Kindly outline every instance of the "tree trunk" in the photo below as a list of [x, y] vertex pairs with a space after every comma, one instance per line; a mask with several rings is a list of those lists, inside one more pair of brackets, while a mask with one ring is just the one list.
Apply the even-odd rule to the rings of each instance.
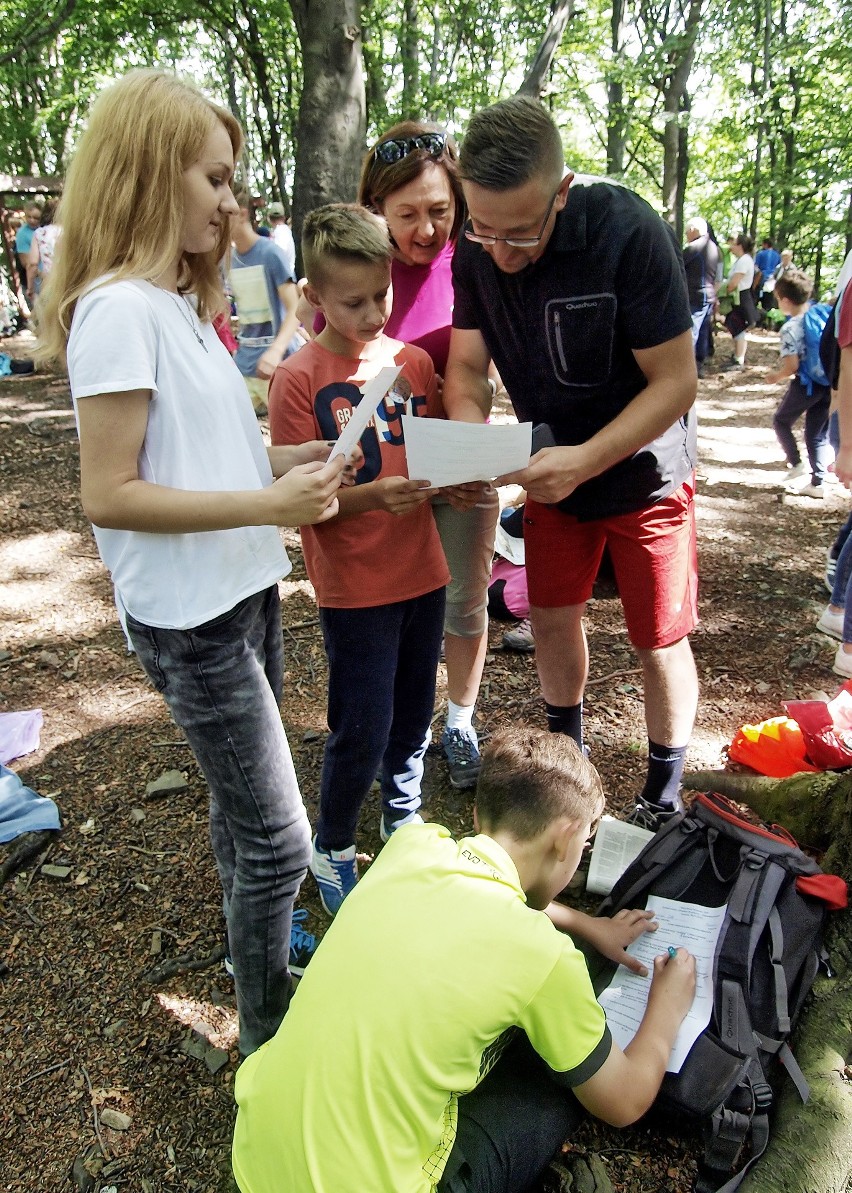
[[527, 74], [518, 90], [518, 94], [527, 95], [540, 99], [544, 93], [549, 72], [569, 19], [574, 15], [574, 0], [556, 0], [552, 7], [552, 14], [546, 30]]
[[299, 109], [293, 203], [293, 232], [298, 246], [304, 215], [317, 206], [334, 201], [354, 201], [365, 142], [365, 106], [360, 19], [361, 0], [291, 0], [291, 7], [301, 46], [303, 61], [303, 87]]
[[688, 110], [685, 103], [687, 88], [695, 54], [695, 45], [701, 20], [703, 0], [691, 0], [683, 34], [675, 39], [675, 47], [669, 56], [669, 75], [663, 92], [665, 119], [663, 134], [663, 218], [674, 227], [678, 221], [678, 211], [682, 220], [683, 195], [680, 186], [682, 171], [680, 156], [687, 144], [681, 134], [681, 114]]
[[[741, 1185], [739, 1193], [840, 1193], [848, 1188], [852, 1170], [852, 1086], [846, 1078], [846, 1067], [852, 1052], [852, 922], [848, 912], [833, 914], [829, 922], [828, 945], [835, 977], [818, 979], [793, 1041], [795, 1054], [810, 1087], [810, 1100], [803, 1106], [790, 1081], [785, 1081], [777, 1104], [768, 1151]], [[701, 771], [685, 776], [684, 785], [697, 790], [712, 790], [749, 806], [766, 822], [782, 824], [800, 843], [826, 849], [822, 867], [849, 880], [852, 875], [852, 772], [801, 773], [779, 780], [753, 775]]]
[[403, 119], [414, 120], [420, 118], [419, 19], [418, 5], [417, 0], [405, 0], [400, 38], [400, 47], [403, 70], [403, 89], [401, 101], [401, 115]]
[[624, 106], [623, 87], [621, 79], [623, 48], [624, 0], [613, 0], [610, 25], [611, 34], [610, 40], [611, 59], [607, 84], [607, 175], [617, 178], [623, 174], [627, 129], [627, 118]]

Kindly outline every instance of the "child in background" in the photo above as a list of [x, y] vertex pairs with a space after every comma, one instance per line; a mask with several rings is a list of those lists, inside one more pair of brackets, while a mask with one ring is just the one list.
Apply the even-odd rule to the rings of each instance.
[[[828, 435], [829, 408], [831, 395], [828, 386], [819, 384], [805, 375], [803, 367], [806, 355], [804, 319], [812, 292], [812, 282], [800, 271], [791, 268], [778, 278], [774, 292], [779, 308], [788, 318], [780, 330], [780, 365], [767, 375], [767, 381], [774, 383], [787, 378], [791, 380], [773, 419], [774, 430], [786, 457], [788, 470], [785, 484], [794, 486], [799, 478], [810, 475], [803, 487], [795, 487], [796, 494], [819, 499], [824, 497], [825, 476], [833, 454]], [[791, 427], [805, 414], [804, 435], [809, 467], [804, 464]]]
[[310, 213], [303, 227], [304, 295], [326, 318], [320, 335], [277, 368], [268, 392], [272, 444], [296, 444], [317, 438], [336, 439], [361, 399], [361, 390], [384, 366], [400, 364], [403, 370], [360, 441], [365, 460], [353, 487], [339, 493], [340, 511], [319, 533], [314, 527], [301, 528], [305, 563], [316, 593], [329, 670], [328, 727], [320, 786], [320, 809], [310, 866], [326, 911], [333, 916], [357, 880], [355, 834], [359, 811], [378, 772], [381, 784], [383, 841], [401, 825], [419, 820], [423, 757], [430, 739], [448, 572], [429, 502], [435, 493], [426, 481], [407, 478], [401, 415], [441, 416], [434, 366], [425, 351], [387, 337], [383, 331], [391, 309], [390, 242], [385, 221], [357, 205], [333, 204]]
[[647, 1110], [658, 1091], [677, 1030], [694, 997], [695, 961], [683, 947], [656, 957], [646, 1013], [626, 1052], [613, 1042], [582, 955], [563, 931], [585, 938], [604, 955], [644, 975], [646, 971], [624, 948], [655, 925], [650, 911], [626, 910], [611, 919], [590, 917], [551, 900], [570, 881], [605, 803], [598, 774], [570, 738], [537, 729], [513, 728], [497, 733], [483, 750], [473, 835], [457, 842], [438, 824], [407, 825], [384, 848], [326, 936], [275, 1039], [239, 1069], [234, 1089], [239, 1108], [233, 1148], [233, 1170], [242, 1193], [469, 1193], [527, 1193], [586, 1110], [614, 1126], [627, 1126]]

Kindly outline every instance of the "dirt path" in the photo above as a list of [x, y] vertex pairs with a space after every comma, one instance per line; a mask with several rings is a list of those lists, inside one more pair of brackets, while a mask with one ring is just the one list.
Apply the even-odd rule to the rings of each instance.
[[[77, 500], [76, 444], [65, 380], [55, 376], [0, 380], [0, 708], [42, 708], [45, 717], [40, 749], [14, 765], [30, 785], [58, 800], [65, 828], [46, 853], [0, 891], [0, 1140], [4, 1189], [24, 1193], [64, 1188], [76, 1156], [99, 1141], [109, 1158], [97, 1181], [77, 1188], [219, 1193], [226, 1188], [235, 1065], [233, 990], [219, 963], [152, 985], [144, 976], [158, 963], [186, 953], [203, 958], [221, 947], [219, 893], [207, 840], [205, 788], [192, 758], [123, 642], [108, 583]], [[848, 507], [848, 494], [832, 485], [824, 502], [780, 496], [781, 464], [770, 421], [779, 390], [761, 381], [778, 341], [759, 334], [749, 348], [751, 367], [743, 374], [709, 376], [701, 385], [699, 502], [702, 624], [693, 640], [703, 693], [689, 761], [696, 766], [719, 765], [736, 726], [780, 713], [783, 699], [834, 689], [832, 642], [815, 631], [814, 621], [827, 596], [821, 579], [825, 550]], [[640, 682], [615, 597], [602, 592], [590, 608], [591, 678], [587, 703], [587, 736], [615, 810], [630, 806], [644, 771], [645, 743]], [[287, 535], [297, 570], [282, 586], [289, 667], [284, 714], [307, 803], [315, 810], [324, 723], [324, 661], [311, 593], [303, 573], [296, 534]], [[683, 1193], [692, 1186], [694, 1141], [671, 1124], [647, 1123], [622, 1134], [585, 1127], [574, 1149], [598, 1152], [616, 1190]], [[500, 652], [501, 625], [495, 625], [480, 707], [480, 730], [523, 719], [543, 723], [532, 658]], [[470, 803], [451, 793], [440, 757], [427, 766], [427, 813], [458, 831], [470, 823]], [[175, 768], [186, 777], [186, 789], [162, 798], [146, 797], [146, 784]], [[376, 807], [364, 817], [362, 845], [379, 848]], [[308, 881], [303, 894], [313, 932], [325, 927]], [[39, 867], [45, 862], [71, 867], [66, 881], [46, 877]]]

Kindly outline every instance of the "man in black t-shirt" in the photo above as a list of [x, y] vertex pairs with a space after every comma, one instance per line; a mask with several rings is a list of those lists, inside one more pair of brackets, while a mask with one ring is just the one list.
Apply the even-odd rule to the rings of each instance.
[[500, 481], [521, 484], [528, 494], [524, 526], [529, 590], [538, 669], [551, 729], [582, 741], [582, 702], [589, 661], [582, 617], [605, 545], [612, 556], [629, 633], [643, 669], [649, 748], [649, 774], [637, 805], [637, 817], [654, 824], [678, 808], [680, 778], [697, 705], [697, 676], [687, 636], [697, 622], [697, 578], [693, 497], [696, 377], [690, 315], [680, 251], [670, 230], [643, 200], [617, 183], [566, 173], [558, 130], [546, 110], [532, 98], [512, 97], [473, 117], [461, 150], [461, 172], [470, 218], [453, 260], [455, 299], [451, 348], [442, 397], [451, 420], [483, 422], [491, 409], [487, 367], [493, 357], [519, 418], [544, 425], [538, 434], [551, 445], [534, 452], [529, 467]]

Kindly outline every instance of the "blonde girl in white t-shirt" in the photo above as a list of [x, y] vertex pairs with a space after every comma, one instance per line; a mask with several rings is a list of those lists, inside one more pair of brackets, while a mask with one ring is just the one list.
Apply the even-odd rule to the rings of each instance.
[[241, 129], [230, 113], [175, 76], [148, 70], [130, 72], [97, 99], [67, 178], [61, 209], [63, 234], [41, 302], [40, 355], [67, 360], [80, 442], [82, 502], [115, 585], [117, 605], [140, 661], [187, 737], [210, 788], [211, 840], [222, 884], [240, 1021], [240, 1049], [247, 1055], [275, 1033], [290, 1000], [290, 971], [298, 972], [312, 950], [313, 938], [292, 922], [294, 902], [310, 856], [310, 833], [279, 711], [283, 680], [283, 649], [277, 580], [291, 569], [276, 528], [323, 521], [335, 515], [343, 460], [325, 464], [327, 443], [266, 449], [240, 375], [210, 322], [225, 303], [218, 268], [229, 246], [229, 219], [238, 212], [230, 184], [242, 144]]

